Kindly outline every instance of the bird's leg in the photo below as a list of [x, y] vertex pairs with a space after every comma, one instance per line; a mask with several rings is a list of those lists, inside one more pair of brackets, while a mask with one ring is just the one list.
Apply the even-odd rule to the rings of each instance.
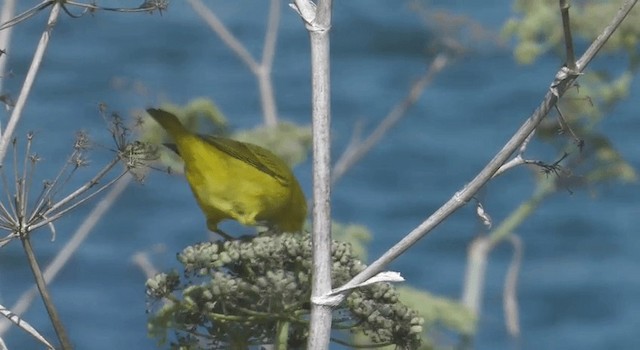
[[218, 228], [217, 226], [217, 222], [209, 219], [207, 221], [207, 226], [209, 230], [217, 234], [223, 238], [225, 240], [234, 240], [234, 238]]
[[258, 236], [267, 236], [276, 234], [281, 233], [277, 226], [271, 225], [266, 225], [262, 226], [259, 227], [265, 229], [261, 231], [258, 229], [257, 228], [258, 234], [257, 232]]
[[219, 229], [217, 229], [213, 231], [213, 232], [221, 236], [224, 240], [229, 240], [227, 241], [234, 240], [235, 240], [235, 238], [227, 234], [223, 231]]

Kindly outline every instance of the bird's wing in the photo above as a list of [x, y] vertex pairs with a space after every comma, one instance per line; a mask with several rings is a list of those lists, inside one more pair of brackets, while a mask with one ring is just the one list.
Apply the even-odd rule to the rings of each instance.
[[287, 165], [282, 162], [279, 162], [275, 155], [269, 151], [259, 146], [230, 139], [210, 136], [206, 135], [199, 135], [206, 141], [221, 151], [243, 162], [252, 166], [262, 172], [273, 177], [284, 186], [288, 186], [289, 182], [286, 170], [281, 168]]

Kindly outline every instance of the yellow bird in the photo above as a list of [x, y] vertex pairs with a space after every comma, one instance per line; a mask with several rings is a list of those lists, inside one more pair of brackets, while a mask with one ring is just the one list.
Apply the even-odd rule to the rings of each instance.
[[184, 161], [184, 173], [194, 195], [207, 220], [207, 228], [228, 238], [217, 226], [222, 220], [233, 219], [244, 225], [253, 226], [263, 225], [286, 232], [301, 232], [307, 212], [306, 199], [297, 180], [286, 163], [276, 155], [266, 149], [256, 145], [221, 137], [198, 135], [186, 129], [175, 115], [161, 109], [147, 109], [148, 114], [166, 130], [175, 143], [178, 153]]

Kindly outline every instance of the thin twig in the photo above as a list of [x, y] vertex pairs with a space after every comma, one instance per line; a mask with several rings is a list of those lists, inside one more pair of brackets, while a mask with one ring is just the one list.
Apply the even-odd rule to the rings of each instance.
[[42, 215], [43, 220], [39, 223], [35, 224], [29, 226], [29, 228], [37, 229], [43, 226], [48, 225], [53, 222], [57, 220], [66, 214], [74, 209], [90, 200], [94, 197], [101, 193], [105, 190], [110, 187], [128, 173], [127, 171], [123, 171], [123, 172], [102, 186], [81, 199], [80, 199], [67, 207], [55, 213], [51, 213], [47, 212]]
[[550, 111], [558, 100], [578, 77], [578, 73], [583, 71], [632, 9], [638, 0], [626, 0], [611, 22], [594, 41], [577, 63], [577, 71], [569, 75], [552, 89], [548, 91], [540, 105], [505, 145], [477, 176], [459, 191], [433, 214], [359, 274], [346, 284], [345, 287], [352, 287], [361, 283], [374, 276], [381, 271], [391, 262], [432, 230], [450, 215], [463, 206], [492, 178], [494, 174], [520, 146]]
[[259, 68], [259, 64], [242, 44], [230, 31], [211, 9], [210, 9], [200, 0], [187, 0], [189, 4], [193, 7], [195, 13], [199, 15], [231, 50], [243, 61], [254, 74], [257, 74]]
[[[116, 183], [105, 196], [104, 198], [100, 200], [73, 234], [69, 240], [46, 268], [43, 275], [46, 284], [50, 284], [62, 269], [66, 265], [73, 255], [88, 236], [99, 221], [113, 205], [118, 198], [132, 181], [132, 176], [126, 176]], [[16, 303], [12, 306], [11, 310], [18, 315], [23, 314], [28, 308], [37, 294], [37, 288], [34, 286], [22, 294]], [[4, 334], [8, 329], [10, 324], [3, 321], [0, 325], [0, 335]]]
[[128, 173], [127, 171], [123, 171], [123, 172], [102, 186], [76, 202], [63, 209], [58, 212], [53, 213], [53, 211], [42, 214], [43, 221], [29, 226], [29, 228], [34, 230], [46, 225], [50, 224], [74, 209], [90, 200], [99, 194], [106, 189], [110, 187]]
[[30, 186], [31, 185], [32, 171], [28, 171], [28, 163], [30, 158], [31, 148], [33, 140], [33, 133], [30, 132], [27, 136], [27, 140], [25, 149], [25, 153], [23, 159], [22, 170], [22, 174], [20, 179], [16, 179], [16, 182], [21, 182], [22, 184], [20, 187], [21, 191], [15, 194], [19, 197], [18, 203], [20, 204], [20, 208], [18, 210], [21, 214], [22, 217], [26, 217], [26, 214], [28, 206], [28, 198]]
[[573, 139], [574, 144], [578, 147], [580, 151], [582, 151], [584, 144], [584, 140], [579, 137], [578, 136], [571, 127], [568, 123], [561, 111], [558, 105], [556, 105], [555, 108], [558, 114], [558, 119], [561, 129], [563, 133], [568, 130], [570, 134]]
[[487, 236], [480, 236], [473, 240], [469, 246], [468, 250], [466, 267], [461, 301], [477, 318], [480, 315], [482, 306], [482, 296], [483, 296], [486, 271], [488, 258], [487, 257], [491, 249], [490, 242]]
[[273, 127], [278, 123], [278, 114], [271, 74], [275, 52], [280, 16], [280, 0], [271, 0], [270, 4], [267, 27], [266, 30], [261, 63], [259, 73], [257, 76], [265, 125]]
[[60, 191], [69, 180], [70, 176], [67, 176], [67, 178], [63, 183], [59, 182], [62, 177], [67, 171], [67, 169], [71, 166], [72, 160], [76, 155], [77, 157], [78, 150], [74, 150], [65, 161], [64, 165], [60, 169], [56, 176], [52, 181], [48, 181], [44, 183], [44, 187], [36, 199], [35, 204], [32, 211], [32, 215], [28, 221], [32, 220], [34, 216], [43, 211], [46, 210], [46, 206], [49, 205], [49, 201]]
[[[4, 23], [12, 18], [15, 12], [15, 0], [4, 0], [2, 8], [0, 11], [0, 23]], [[11, 28], [7, 28], [7, 29], [0, 31], [0, 50], [6, 53], [6, 52], [10, 51], [11, 36], [13, 32]], [[2, 95], [3, 89], [3, 83], [6, 78], [7, 74], [6, 70], [7, 58], [0, 55], [0, 95]]]
[[20, 119], [28, 97], [43, 59], [50, 38], [51, 32], [57, 21], [61, 7], [61, 2], [56, 2], [51, 11], [46, 28], [42, 34], [40, 41], [37, 47], [30, 67], [28, 71], [22, 88], [18, 97], [14, 108], [10, 117], [9, 121], [0, 138], [0, 168], [2, 167], [6, 153], [16, 127]]
[[94, 3], [90, 4], [66, 0], [66, 4], [74, 5], [83, 8], [87, 11], [95, 11], [100, 10], [104, 11], [133, 13], [138, 12], [151, 12], [154, 10], [164, 11], [168, 6], [168, 0], [149, 1], [145, 1], [141, 6], [137, 7], [127, 8], [123, 8], [105, 7], [99, 6]]
[[[50, 207], [45, 209], [45, 213], [51, 213], [66, 205], [77, 198], [85, 192], [95, 186], [115, 165], [119, 163], [119, 158], [115, 158], [108, 164], [90, 180], [82, 186], [78, 188], [73, 192]], [[38, 215], [42, 214], [42, 211], [34, 211], [31, 216], [29, 220], [30, 223]], [[35, 227], [29, 227], [30, 231], [36, 229]], [[39, 227], [43, 225], [37, 226]]]
[[513, 257], [508, 269], [505, 281], [503, 296], [503, 304], [505, 315], [506, 328], [511, 336], [515, 338], [519, 337], [520, 333], [520, 328], [517, 293], [517, 285], [518, 277], [521, 267], [523, 252], [523, 246], [522, 241], [516, 234], [511, 234], [507, 240], [513, 245]]
[[29, 9], [6, 21], [0, 22], [0, 32], [30, 18], [49, 6], [51, 6], [57, 0], [44, 0], [39, 4]]
[[270, 126], [275, 126], [278, 121], [277, 109], [271, 75], [271, 71], [275, 54], [275, 47], [277, 40], [277, 33], [280, 17], [280, 0], [271, 0], [269, 9], [269, 13], [261, 62], [258, 62], [240, 41], [231, 32], [211, 9], [205, 5], [202, 0], [187, 0], [194, 10], [238, 57], [250, 70], [257, 78], [263, 112], [265, 125]]
[[[63, 208], [59, 201], [53, 207], [43, 213], [39, 214], [40, 220], [29, 224], [28, 229], [31, 230], [35, 230], [52, 222], [58, 219], [65, 214], [91, 199], [115, 183], [128, 172], [124, 171], [105, 184], [81, 199], [68, 206]], [[77, 196], [73, 195], [66, 197], [74, 200], [78, 198], [79, 194]], [[85, 187], [83, 192], [89, 189], [91, 187]], [[93, 185], [97, 184], [99, 182], [93, 182]], [[71, 203], [68, 200], [65, 204]], [[77, 191], [73, 193], [79, 192]]]
[[500, 175], [510, 169], [523, 164], [527, 163], [523, 156], [527, 148], [529, 143], [535, 135], [535, 128], [525, 140], [517, 151], [517, 155], [513, 158], [501, 166], [496, 172], [493, 176], [494, 178]]
[[71, 343], [60, 319], [52, 299], [48, 291], [46, 283], [34, 253], [33, 248], [30, 242], [30, 237], [27, 232], [21, 239], [25, 253], [26, 253], [29, 265], [32, 271], [37, 287], [55, 331], [61, 346], [63, 350], [72, 350]]
[[413, 84], [406, 97], [394, 107], [369, 136], [363, 142], [351, 142], [350, 144], [336, 163], [333, 170], [332, 181], [334, 184], [340, 178], [358, 161], [371, 150], [400, 119], [405, 116], [407, 112], [417, 101], [421, 94], [428, 84], [432, 82], [436, 75], [445, 67], [448, 62], [448, 57], [444, 54], [438, 54], [425, 73]]
[[147, 279], [151, 278], [158, 274], [159, 270], [155, 267], [151, 261], [147, 252], [139, 251], [132, 256], [132, 261], [135, 265], [139, 267], [144, 274]]
[[[0, 314], [10, 321], [15, 325], [23, 330], [28, 333], [37, 340], [44, 344], [48, 350], [54, 350], [54, 348], [46, 338], [40, 334], [40, 332], [23, 319], [18, 316], [14, 311], [6, 308], [2, 305], [0, 305]], [[0, 338], [0, 350], [8, 350], [1, 337]]]
[[559, 0], [559, 3], [561, 12], [563, 29], [564, 33], [566, 54], [566, 63], [568, 68], [573, 71], [576, 69], [575, 55], [573, 45], [570, 23], [569, 10], [570, 6], [569, 4], [569, 0]]

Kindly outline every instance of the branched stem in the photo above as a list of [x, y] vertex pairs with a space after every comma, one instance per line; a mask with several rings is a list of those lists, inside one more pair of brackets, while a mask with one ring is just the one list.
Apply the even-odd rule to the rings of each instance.
[[92, 187], [99, 183], [99, 181], [115, 164], [112, 163], [103, 169], [104, 173], [100, 173], [86, 184], [75, 191], [64, 199], [54, 205], [43, 213], [39, 213], [31, 217], [36, 220], [38, 216], [44, 219], [44, 220], [29, 225], [29, 230], [35, 230], [56, 220], [65, 214], [98, 194], [115, 183], [128, 172], [124, 171], [108, 182], [85, 197], [72, 204], [65, 208], [60, 210], [62, 208], [77, 198]]
[[36, 229], [49, 224], [63, 216], [67, 213], [91, 199], [106, 189], [110, 187], [124, 176], [128, 171], [124, 171], [116, 177], [107, 183], [71, 205], [58, 212], [50, 214], [45, 214], [42, 216], [44, 220], [36, 224], [29, 226], [30, 229]]
[[[81, 195], [86, 191], [98, 184], [101, 179], [119, 162], [119, 158], [114, 158], [110, 163], [106, 165], [103, 169], [85, 184], [77, 189], [73, 192], [50, 207], [51, 208], [46, 209], [44, 214], [53, 212], [66, 205], [77, 198]], [[36, 216], [43, 214], [41, 210], [34, 210], [29, 220], [30, 221], [34, 220]], [[35, 225], [29, 229], [33, 230], [43, 225]]]
[[577, 63], [576, 71], [565, 79], [557, 86], [557, 90], [550, 89], [539, 106], [505, 145], [474, 179], [465, 186], [428, 218], [359, 274], [344, 286], [353, 287], [369, 279], [381, 271], [391, 262], [432, 230], [454, 212], [463, 206], [492, 178], [495, 173], [523, 143], [550, 111], [564, 93], [575, 81], [579, 75], [587, 66], [614, 32], [621, 24], [638, 0], [626, 0], [612, 21], [594, 41]]
[[278, 122], [278, 115], [277, 108], [271, 75], [271, 71], [275, 54], [275, 48], [277, 40], [277, 34], [280, 18], [280, 0], [270, 0], [268, 19], [261, 61], [256, 60], [242, 43], [238, 40], [211, 9], [201, 0], [187, 0], [194, 10], [209, 26], [231, 50], [249, 69], [256, 77], [260, 94], [262, 108], [264, 117], [265, 125], [270, 126], [275, 126]]

